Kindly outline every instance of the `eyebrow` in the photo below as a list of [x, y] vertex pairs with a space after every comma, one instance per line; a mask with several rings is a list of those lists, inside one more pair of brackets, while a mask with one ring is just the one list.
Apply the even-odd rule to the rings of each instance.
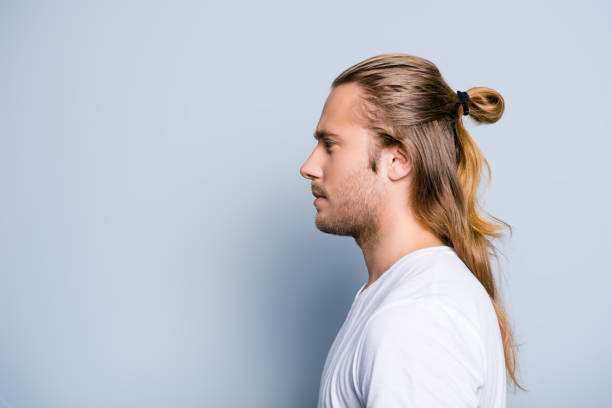
[[340, 136], [326, 130], [318, 130], [320, 131], [315, 130], [314, 135], [315, 140], [319, 141], [318, 140], [325, 137], [332, 136], [339, 138], [340, 138]]

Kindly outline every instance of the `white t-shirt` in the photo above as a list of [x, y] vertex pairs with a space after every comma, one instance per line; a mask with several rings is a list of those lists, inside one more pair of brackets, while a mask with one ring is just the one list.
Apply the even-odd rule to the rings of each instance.
[[436, 408], [440, 407], [467, 408], [506, 408], [506, 373], [502, 339], [495, 310], [484, 287], [449, 246], [437, 246], [419, 249], [402, 257], [360, 294], [365, 285], [357, 292], [349, 312], [328, 353], [321, 379], [317, 408]]

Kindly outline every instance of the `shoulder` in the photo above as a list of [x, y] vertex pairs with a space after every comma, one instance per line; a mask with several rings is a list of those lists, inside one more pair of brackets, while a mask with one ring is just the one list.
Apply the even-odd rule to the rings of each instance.
[[[482, 336], [483, 330], [487, 330], [486, 323], [494, 311], [489, 295], [481, 283], [457, 255], [454, 251], [446, 251], [431, 256], [421, 257], [422, 268], [415, 274], [407, 274], [396, 281], [383, 302], [390, 305], [395, 304], [405, 313], [434, 313], [452, 315], [457, 320], [466, 320], [466, 324]], [[411, 305], [407, 303], [400, 307], [398, 302], [407, 302], [410, 301], [417, 301]]]
[[386, 305], [373, 314], [366, 324], [361, 338], [357, 364], [361, 390], [364, 401], [380, 398], [384, 398], [382, 392], [399, 393], [400, 398], [415, 398], [423, 403], [442, 396], [432, 394], [432, 390], [444, 390], [444, 398], [448, 398], [449, 403], [460, 400], [475, 400], [478, 390], [484, 382], [484, 356], [482, 342], [474, 329], [458, 310], [435, 297], [426, 297], [415, 300], [394, 303]]
[[412, 300], [398, 301], [384, 305], [371, 315], [365, 326], [363, 341], [375, 346], [378, 342], [390, 341], [396, 338], [413, 342], [435, 340], [439, 342], [446, 341], [452, 344], [459, 344], [463, 342], [475, 343], [479, 348], [482, 344], [478, 330], [472, 322], [471, 318], [453, 304], [449, 302], [444, 298], [431, 295]]

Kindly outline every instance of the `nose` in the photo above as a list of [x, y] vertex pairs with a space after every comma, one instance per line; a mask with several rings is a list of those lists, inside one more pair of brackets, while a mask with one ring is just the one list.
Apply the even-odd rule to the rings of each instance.
[[322, 174], [321, 166], [316, 162], [316, 147], [315, 149], [306, 161], [300, 168], [300, 173], [304, 178], [312, 180], [316, 178], [320, 178]]

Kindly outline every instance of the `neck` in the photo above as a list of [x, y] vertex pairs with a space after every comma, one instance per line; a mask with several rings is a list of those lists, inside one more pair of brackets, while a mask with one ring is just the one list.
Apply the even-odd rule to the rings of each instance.
[[363, 253], [365, 262], [368, 270], [369, 278], [366, 288], [373, 283], [399, 259], [413, 251], [428, 247], [445, 245], [441, 240], [418, 223], [411, 212], [407, 211], [406, 207], [400, 208], [386, 208], [382, 209], [377, 222], [376, 230], [355, 238]]

